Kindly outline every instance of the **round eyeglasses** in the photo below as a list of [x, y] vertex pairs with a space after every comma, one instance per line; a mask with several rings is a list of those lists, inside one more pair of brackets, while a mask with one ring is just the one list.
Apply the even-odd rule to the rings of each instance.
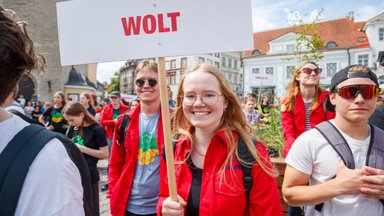
[[194, 104], [199, 96], [200, 96], [200, 100], [206, 105], [211, 106], [216, 104], [220, 96], [224, 96], [221, 94], [216, 93], [218, 92], [212, 91], [203, 91], [200, 95], [193, 92], [185, 92], [182, 97], [183, 101], [183, 105], [184, 104], [189, 106]]

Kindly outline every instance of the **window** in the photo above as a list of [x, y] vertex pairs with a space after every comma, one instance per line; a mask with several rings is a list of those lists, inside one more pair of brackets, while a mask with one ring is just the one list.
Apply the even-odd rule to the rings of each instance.
[[237, 69], [237, 62], [238, 64], [237, 60], [234, 60], [234, 69]]
[[232, 75], [230, 74], [229, 73], [228, 78], [229, 83], [232, 83]]
[[237, 85], [238, 81], [238, 75], [234, 75], [234, 81]]
[[291, 65], [290, 66], [286, 66], [286, 77], [288, 80], [291, 76], [293, 72], [295, 67]]
[[165, 61], [165, 67], [167, 71], [169, 68], [169, 61]]
[[358, 42], [365, 42], [366, 40], [366, 38], [364, 37], [359, 37], [358, 40]]
[[335, 63], [326, 63], [326, 71], [327, 77], [333, 77], [335, 74], [337, 70], [337, 64]]
[[226, 65], [226, 58], [224, 57], [222, 57], [222, 67], [225, 67]]
[[175, 69], [176, 67], [176, 60], [174, 59], [175, 60], [171, 60], [170, 63], [170, 69]]
[[368, 67], [368, 63], [369, 55], [367, 54], [363, 54], [365, 55], [358, 55], [358, 64]]
[[290, 44], [286, 46], [287, 53], [294, 53], [295, 46], [293, 45], [295, 44]]
[[332, 42], [328, 42], [326, 45], [326, 48], [333, 48], [337, 47], [337, 46], [336, 42], [330, 41]]
[[265, 74], [268, 75], [273, 75], [274, 69], [273, 67], [266, 67], [265, 70]]
[[258, 55], [262, 53], [258, 50], [256, 49], [252, 51], [252, 55]]
[[218, 58], [219, 58], [219, 53], [215, 53], [214, 56]]
[[216, 61], [215, 61], [215, 65], [218, 69], [220, 65], [220, 63]]
[[232, 59], [228, 59], [228, 68], [232, 68]]
[[379, 28], [379, 41], [384, 41], [384, 28]]
[[170, 84], [176, 84], [176, 73], [171, 73], [170, 76]]
[[187, 66], [187, 58], [181, 58], [181, 68], [186, 68]]
[[260, 68], [252, 68], [252, 74], [260, 74]]
[[203, 57], [199, 57], [199, 64], [204, 63], [205, 59]]

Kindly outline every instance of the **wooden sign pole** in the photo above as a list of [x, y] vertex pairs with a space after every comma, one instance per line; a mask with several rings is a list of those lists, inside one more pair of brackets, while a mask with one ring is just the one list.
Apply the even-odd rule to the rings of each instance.
[[169, 193], [172, 200], [177, 201], [177, 195], [176, 182], [174, 166], [174, 158], [172, 142], [171, 127], [170, 114], [169, 109], [169, 105], [168, 101], [169, 101], [168, 95], [166, 78], [165, 63], [164, 57], [157, 57], [158, 69], [159, 87], [160, 91], [161, 111], [163, 125], [164, 139], [165, 153], [166, 157], [167, 173], [168, 177]]

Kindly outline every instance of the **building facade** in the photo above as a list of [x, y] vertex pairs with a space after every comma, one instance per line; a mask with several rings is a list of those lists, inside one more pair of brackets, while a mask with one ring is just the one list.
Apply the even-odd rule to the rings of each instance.
[[[299, 63], [294, 54], [297, 36], [292, 27], [254, 33], [254, 50], [245, 52], [243, 56], [244, 90], [245, 93], [256, 93], [256, 95], [261, 95], [266, 94], [276, 100], [284, 95], [294, 67]], [[340, 19], [325, 21], [316, 24], [319, 31], [320, 37], [324, 42], [325, 47], [322, 51], [324, 56], [322, 60], [318, 61], [319, 66], [324, 69], [321, 75], [320, 84], [325, 88], [329, 86], [332, 76], [339, 70], [351, 64], [361, 64], [370, 67], [372, 70], [377, 71], [377, 58], [379, 51], [384, 49], [380, 46], [384, 43], [380, 39], [380, 29], [384, 23], [381, 19], [381, 24], [377, 22], [383, 15], [378, 15], [370, 25], [369, 22], [355, 22], [352, 17], [348, 17]], [[376, 35], [376, 38], [369, 36]], [[304, 46], [303, 51], [306, 51]]]
[[[17, 15], [17, 19], [25, 21], [28, 23], [27, 28], [30, 36], [35, 43], [36, 50], [46, 58], [47, 66], [45, 72], [32, 71], [32, 73], [22, 79], [19, 84], [20, 89], [18, 94], [23, 94], [28, 100], [34, 93], [40, 101], [52, 101], [53, 94], [57, 91], [65, 91], [65, 85], [68, 80], [71, 69], [71, 66], [62, 67], [60, 61], [57, 24], [56, 3], [60, 1], [42, 0], [14, 1], [16, 0], [2, 0], [1, 3], [4, 7], [15, 11]], [[96, 76], [96, 65], [77, 65], [75, 69], [92, 82], [97, 85]]]
[[165, 58], [166, 62], [165, 61], [166, 66], [167, 82], [170, 85], [172, 92], [176, 92], [180, 82], [180, 80], [186, 68], [190, 67], [194, 65], [204, 63], [213, 65], [217, 67], [224, 74], [228, 81], [232, 90], [236, 94], [241, 97], [242, 95], [242, 78], [242, 74], [240, 56], [241, 58], [241, 52], [227, 52], [223, 53], [216, 53], [197, 55], [186, 56], [168, 57]]

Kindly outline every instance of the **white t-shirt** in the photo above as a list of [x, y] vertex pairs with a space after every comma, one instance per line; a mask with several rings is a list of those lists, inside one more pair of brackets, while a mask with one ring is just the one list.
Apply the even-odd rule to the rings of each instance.
[[[55, 139], [45, 145], [33, 162], [25, 179], [18, 203], [15, 215], [66, 215], [84, 215], [83, 202], [83, 192], [80, 174], [77, 168], [68, 155], [62, 143], [59, 140]], [[0, 132], [1, 136], [0, 143], [0, 153], [3, 151], [12, 138], [28, 124], [17, 116], [13, 116], [5, 121], [0, 122]]]
[[[297, 138], [285, 159], [286, 163], [301, 172], [311, 175], [309, 182], [310, 185], [315, 185], [323, 183], [332, 179], [336, 174], [338, 164], [341, 159], [336, 152], [327, 141], [315, 128], [304, 133]], [[383, 206], [378, 199], [371, 199], [365, 198], [360, 195], [342, 195], [325, 202], [321, 213], [315, 210], [313, 206], [308, 206], [305, 215], [315, 215], [313, 216], [325, 215], [334, 216], [332, 215], [359, 216], [363, 215], [376, 216], [380, 216], [384, 215], [384, 211]], [[361, 168], [365, 165], [366, 157], [370, 140], [370, 136], [366, 139], [362, 141], [354, 139], [345, 134], [339, 130], [347, 142], [354, 156], [356, 168]], [[332, 120], [330, 121], [334, 124]]]

